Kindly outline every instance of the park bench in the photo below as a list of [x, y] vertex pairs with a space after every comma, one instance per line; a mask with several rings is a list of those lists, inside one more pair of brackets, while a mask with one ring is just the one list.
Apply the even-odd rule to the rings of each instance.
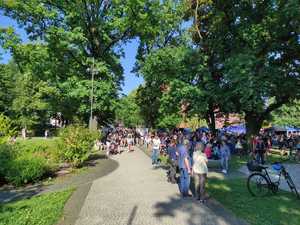
[[272, 154], [281, 154], [279, 155], [283, 156], [285, 155], [290, 156], [290, 150], [288, 149], [284, 149], [272, 148], [268, 151]]

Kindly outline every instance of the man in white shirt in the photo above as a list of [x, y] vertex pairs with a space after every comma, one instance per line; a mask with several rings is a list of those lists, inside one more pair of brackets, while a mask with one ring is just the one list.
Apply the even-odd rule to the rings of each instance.
[[152, 141], [152, 165], [156, 165], [158, 163], [158, 159], [159, 153], [161, 142], [157, 134], [156, 134], [153, 140]]

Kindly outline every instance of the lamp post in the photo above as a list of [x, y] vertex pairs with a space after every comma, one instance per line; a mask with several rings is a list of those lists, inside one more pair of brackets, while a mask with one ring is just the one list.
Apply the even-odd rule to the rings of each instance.
[[88, 72], [91, 72], [91, 85], [90, 102], [90, 114], [89, 125], [89, 129], [92, 130], [93, 128], [93, 103], [94, 95], [93, 97], [94, 87], [94, 77], [96, 73], [97, 75], [98, 71], [95, 67], [95, 61], [93, 57], [93, 62], [92, 67], [87, 69]]

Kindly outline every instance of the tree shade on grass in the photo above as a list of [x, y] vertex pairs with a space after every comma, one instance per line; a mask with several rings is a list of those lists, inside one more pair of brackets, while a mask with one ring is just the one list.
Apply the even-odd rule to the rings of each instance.
[[248, 191], [246, 185], [246, 179], [230, 179], [224, 180], [214, 179], [210, 179], [208, 183], [208, 190], [211, 196], [216, 199], [228, 209], [230, 210], [239, 217], [245, 220], [252, 225], [299, 225], [300, 217], [300, 201], [293, 195], [287, 192], [281, 191], [276, 195], [272, 195], [262, 198], [252, 197]]
[[74, 189], [70, 189], [64, 191], [46, 194], [28, 199], [6, 204], [0, 206], [0, 225], [51, 225], [56, 224], [59, 218], [61, 217], [65, 203], [71, 195]]

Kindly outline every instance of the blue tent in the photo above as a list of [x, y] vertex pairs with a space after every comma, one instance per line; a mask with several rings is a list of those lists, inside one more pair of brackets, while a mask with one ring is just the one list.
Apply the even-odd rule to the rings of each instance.
[[288, 132], [297, 132], [297, 129], [293, 127], [289, 126], [286, 126], [287, 133]]
[[183, 132], [185, 135], [188, 134], [192, 133], [192, 129], [190, 128], [185, 128], [184, 127]]
[[223, 128], [224, 131], [230, 133], [235, 133], [239, 134], [246, 133], [246, 129], [245, 124], [242, 124], [238, 125], [234, 125]]
[[199, 128], [195, 131], [202, 132], [209, 132], [209, 128], [205, 127], [201, 127]]

